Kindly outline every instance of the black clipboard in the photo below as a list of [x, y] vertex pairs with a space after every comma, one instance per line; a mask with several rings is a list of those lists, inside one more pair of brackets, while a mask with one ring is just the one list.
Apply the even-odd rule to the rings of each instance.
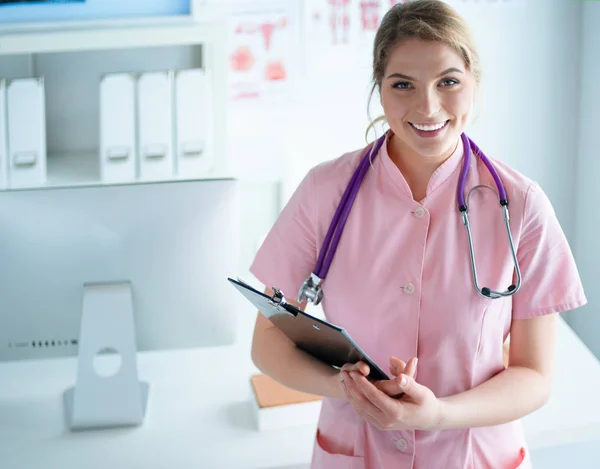
[[369, 378], [373, 380], [388, 380], [389, 378], [368, 356], [354, 341], [344, 329], [315, 317], [286, 302], [282, 292], [273, 287], [274, 295], [271, 297], [251, 287], [240, 279], [236, 280], [228, 278], [229, 282], [239, 291], [266, 317], [302, 350], [327, 364], [339, 369], [346, 363], [354, 363], [361, 361], [369, 365], [370, 371]]

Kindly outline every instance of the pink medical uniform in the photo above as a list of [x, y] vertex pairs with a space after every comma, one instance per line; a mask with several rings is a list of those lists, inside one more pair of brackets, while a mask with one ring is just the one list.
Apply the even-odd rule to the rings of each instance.
[[[328, 320], [346, 329], [351, 336], [384, 371], [388, 371], [390, 355], [406, 360], [415, 355], [419, 358], [416, 380], [431, 389], [438, 398], [457, 394], [479, 385], [503, 370], [502, 346], [510, 331], [511, 321], [574, 309], [587, 302], [569, 245], [549, 201], [539, 185], [501, 162], [492, 159], [508, 194], [511, 227], [522, 274], [522, 288], [513, 297], [491, 300], [481, 297], [474, 289], [466, 232], [457, 208], [456, 193], [463, 153], [462, 145], [432, 174], [424, 200], [414, 201], [408, 183], [388, 155], [386, 141], [366, 175], [352, 209], [323, 287], [322, 309]], [[532, 468], [520, 420], [490, 427], [436, 431], [380, 431], [360, 418], [347, 401], [324, 397], [311, 463], [313, 469], [501, 469]], [[312, 271], [338, 203], [365, 150], [361, 149], [311, 168], [287, 204], [256, 255], [250, 271], [266, 286], [280, 288], [286, 296], [295, 300], [299, 288]], [[467, 200], [480, 285], [503, 291], [513, 282], [513, 264], [497, 192], [480, 187]], [[494, 181], [482, 162], [472, 155], [471, 169], [467, 177], [466, 192], [481, 183], [495, 188]]]

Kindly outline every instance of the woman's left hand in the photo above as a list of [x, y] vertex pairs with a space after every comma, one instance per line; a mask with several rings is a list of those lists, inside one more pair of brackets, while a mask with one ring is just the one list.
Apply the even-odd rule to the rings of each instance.
[[[408, 376], [402, 373], [390, 380], [371, 382], [364, 375], [357, 371], [348, 372], [342, 368], [343, 387], [347, 398], [359, 416], [380, 430], [430, 430], [435, 429], [442, 419], [442, 406], [441, 402], [430, 389], [416, 382], [412, 376]], [[400, 399], [391, 397], [401, 393], [405, 393]]]

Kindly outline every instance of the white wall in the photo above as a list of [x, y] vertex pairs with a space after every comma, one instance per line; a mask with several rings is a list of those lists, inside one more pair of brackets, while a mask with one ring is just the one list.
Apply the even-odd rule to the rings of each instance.
[[600, 247], [598, 234], [600, 230], [600, 206], [598, 202], [598, 176], [600, 172], [600, 148], [598, 144], [598, 124], [600, 120], [600, 88], [598, 84], [600, 73], [600, 2], [584, 2], [582, 6], [582, 46], [581, 81], [572, 85], [580, 90], [579, 142], [576, 196], [572, 208], [575, 215], [575, 244], [574, 248], [580, 271], [585, 286], [589, 304], [569, 316], [568, 320], [573, 328], [595, 354], [600, 358], [600, 290], [597, 283], [600, 278]]
[[481, 51], [486, 78], [485, 89], [485, 105], [482, 115], [473, 127], [472, 133], [481, 144], [482, 149], [492, 156], [504, 161], [540, 183], [549, 196], [566, 233], [571, 239], [573, 224], [572, 206], [576, 156], [572, 143], [577, 130], [578, 91], [576, 86], [568, 85], [577, 82], [579, 74], [579, 3], [567, 0], [529, 0], [517, 3], [522, 6], [509, 8], [477, 7], [464, 8], [464, 14], [473, 26]]

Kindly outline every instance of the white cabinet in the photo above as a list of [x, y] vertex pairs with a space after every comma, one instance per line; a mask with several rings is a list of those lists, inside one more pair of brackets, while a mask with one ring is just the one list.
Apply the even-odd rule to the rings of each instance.
[[141, 74], [137, 83], [137, 105], [138, 137], [139, 147], [138, 151], [139, 173], [139, 180], [151, 180], [172, 179], [174, 175], [173, 142], [173, 73], [169, 71], [160, 71]]
[[177, 73], [175, 79], [175, 104], [176, 172], [179, 178], [187, 178], [200, 177], [211, 172], [214, 164], [214, 142], [210, 137], [214, 131], [211, 113], [206, 111], [212, 108], [212, 94], [210, 82], [210, 73], [203, 69], [182, 70]]
[[8, 144], [8, 164], [7, 185], [12, 188], [36, 187], [44, 184], [46, 180], [46, 149], [45, 104], [44, 81], [36, 78], [14, 79], [7, 85], [6, 94], [6, 132]]
[[0, 79], [0, 189], [4, 189], [6, 187], [7, 181], [8, 166], [7, 157], [8, 150], [6, 134], [7, 127], [6, 124], [6, 85], [5, 80]]
[[136, 130], [136, 122], [135, 79], [131, 74], [123, 73], [121, 74], [108, 74], [101, 80], [99, 93], [100, 99], [99, 105], [100, 109], [100, 149], [99, 154], [100, 176], [101, 181], [105, 183], [112, 182], [125, 182], [136, 181], [136, 157], [137, 153]]

